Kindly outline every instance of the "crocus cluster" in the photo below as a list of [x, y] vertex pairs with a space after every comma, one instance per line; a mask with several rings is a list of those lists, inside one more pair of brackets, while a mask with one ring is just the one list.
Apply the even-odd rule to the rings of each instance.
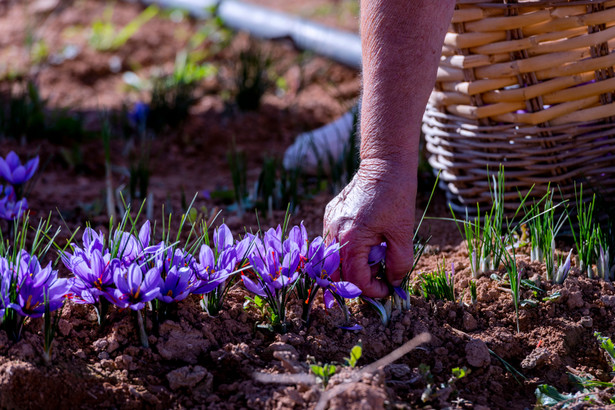
[[156, 300], [167, 304], [183, 300], [190, 294], [206, 294], [213, 291], [226, 281], [235, 271], [238, 261], [238, 253], [244, 252], [244, 241], [234, 245], [230, 231], [226, 225], [220, 226], [216, 231], [214, 237], [215, 246], [214, 251], [208, 244], [202, 244], [197, 258], [181, 247], [163, 242], [151, 244], [151, 223], [147, 220], [140, 228], [138, 233], [127, 232], [119, 228], [111, 234], [111, 238], [107, 243], [103, 234], [87, 227], [82, 235], [82, 245], [72, 244], [72, 253], [64, 253], [63, 260], [68, 269], [74, 274], [71, 288], [75, 302], [96, 305], [108, 302], [121, 308], [140, 310], [149, 302]]
[[39, 262], [37, 257], [29, 254], [26, 250], [22, 250], [10, 259], [0, 257], [0, 324], [11, 309], [23, 318], [28, 317], [36, 318], [42, 316], [45, 312], [46, 307], [51, 312], [60, 308], [69, 292], [70, 286], [69, 280], [58, 277], [58, 271], [53, 269], [50, 262], [43, 268]]
[[24, 185], [28, 180], [30, 180], [37, 169], [39, 164], [39, 158], [38, 156], [30, 160], [23, 166], [18, 156], [15, 152], [11, 151], [5, 158], [0, 157], [0, 176], [7, 184], [0, 187], [0, 219], [13, 220], [21, 217], [28, 208], [27, 200], [22, 197]]
[[168, 240], [153, 244], [150, 221], [146, 221], [138, 230], [134, 227], [130, 230], [119, 228], [112, 232], [107, 241], [103, 234], [88, 227], [83, 233], [81, 243], [73, 243], [71, 251], [62, 253], [62, 261], [74, 275], [70, 280], [71, 297], [74, 302], [95, 305], [100, 318], [105, 306], [111, 304], [123, 309], [128, 308], [138, 312], [148, 305], [159, 313], [166, 312], [166, 306], [184, 299], [191, 294], [200, 295], [202, 307], [211, 315], [217, 314], [236, 273], [243, 272], [242, 281], [246, 289], [264, 300], [268, 304], [272, 325], [284, 324], [286, 306], [298, 282], [306, 289], [306, 297], [298, 296], [309, 308], [319, 288], [323, 290], [325, 303], [328, 309], [336, 302], [345, 309], [344, 299], [357, 297], [361, 292], [356, 286], [348, 282], [332, 280], [340, 264], [339, 245], [335, 242], [327, 245], [320, 236], [310, 243], [303, 225], [292, 227], [285, 236], [281, 227], [270, 229], [262, 236], [247, 233], [240, 239], [234, 239], [229, 228], [224, 223], [215, 230], [211, 244], [205, 236], [192, 245], [183, 247]]
[[251, 265], [251, 270], [243, 275], [243, 282], [247, 290], [262, 298], [267, 302], [273, 325], [284, 324], [286, 305], [293, 289], [298, 285], [308, 289], [308, 299], [301, 301], [307, 305], [307, 314], [303, 316], [306, 321], [309, 316], [309, 308], [319, 287], [323, 289], [325, 304], [330, 309], [336, 300], [345, 309], [344, 299], [350, 299], [358, 297], [361, 292], [357, 287], [349, 282], [341, 281], [334, 281], [332, 277], [338, 269], [340, 264], [339, 246], [336, 242], [326, 246], [322, 237], [316, 237], [310, 244], [305, 229], [302, 224], [290, 229], [288, 236], [284, 237], [281, 227], [269, 229], [262, 238], [254, 238], [254, 245], [248, 257]]

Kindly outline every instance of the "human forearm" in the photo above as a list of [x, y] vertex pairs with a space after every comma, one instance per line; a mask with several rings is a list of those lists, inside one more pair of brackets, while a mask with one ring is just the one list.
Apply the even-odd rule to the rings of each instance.
[[366, 167], [375, 168], [391, 163], [404, 168], [409, 172], [416, 172], [421, 119], [435, 79], [443, 38], [450, 21], [455, 0], [361, 0], [361, 30], [363, 61], [363, 81], [364, 87], [361, 117], [361, 157]]

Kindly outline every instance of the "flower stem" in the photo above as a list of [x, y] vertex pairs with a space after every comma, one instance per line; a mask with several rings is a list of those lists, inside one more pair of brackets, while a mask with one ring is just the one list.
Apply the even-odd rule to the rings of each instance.
[[145, 330], [144, 321], [142, 314], [140, 310], [139, 310], [137, 312], [136, 310], [137, 322], [140, 340], [143, 347], [148, 348], [149, 348], [148, 336], [147, 335]]

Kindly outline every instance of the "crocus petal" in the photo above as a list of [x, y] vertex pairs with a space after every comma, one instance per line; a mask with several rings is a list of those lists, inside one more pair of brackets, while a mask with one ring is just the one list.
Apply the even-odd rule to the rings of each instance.
[[251, 292], [257, 295], [262, 297], [266, 297], [266, 294], [262, 285], [256, 283], [246, 276], [242, 276], [242, 280], [246, 289]]
[[358, 330], [362, 330], [363, 328], [361, 325], [357, 324], [350, 326], [339, 326], [340, 329], [348, 330], [353, 331]]
[[329, 290], [325, 290], [323, 296], [324, 303], [326, 308], [328, 309], [332, 308], [335, 303], [335, 299]]
[[215, 263], [214, 253], [213, 252], [211, 248], [207, 245], [203, 244], [200, 249], [199, 256], [199, 261], [200, 265], [204, 268], [209, 267], [210, 269], [214, 267]]
[[224, 250], [233, 245], [233, 239], [232, 234], [230, 230], [226, 224], [222, 224], [214, 231], [214, 244], [219, 252], [220, 251]]
[[6, 158], [6, 162], [11, 171], [12, 171], [16, 168], [21, 165], [21, 162], [18, 156], [14, 151], [10, 151]]
[[6, 180], [10, 182], [11, 178], [11, 171], [8, 165], [4, 159], [5, 158], [0, 157], [0, 176]]
[[39, 156], [36, 156], [36, 157], [28, 161], [25, 167], [26, 169], [26, 180], [29, 180], [37, 170], [39, 163]]
[[253, 244], [255, 240], [255, 236], [248, 234], [244, 238], [235, 245], [236, 255], [240, 261], [246, 258], [248, 254], [253, 252], [254, 248]]
[[327, 250], [327, 254], [323, 263], [323, 269], [328, 275], [332, 275], [336, 271], [339, 269], [340, 263], [340, 255], [336, 247], [330, 250]]
[[143, 273], [141, 269], [135, 264], [128, 266], [127, 279], [127, 283], [131, 290], [134, 290], [140, 287], [143, 281]]
[[332, 283], [331, 288], [333, 288], [337, 294], [341, 296], [346, 299], [353, 299], [357, 297], [361, 294], [361, 290], [355, 285], [350, 282], [345, 281], [336, 282]]
[[26, 181], [26, 169], [22, 166], [18, 166], [17, 168], [12, 171], [11, 177], [12, 178], [8, 181], [15, 185], [20, 184], [21, 184]]
[[406, 291], [400, 287], [393, 287], [393, 289], [398, 296], [403, 300], [408, 300], [409, 297]]
[[386, 242], [382, 242], [380, 245], [372, 246], [369, 253], [368, 258], [368, 264], [371, 266], [379, 263], [385, 260], [386, 254], [386, 249], [387, 247]]
[[145, 249], [149, 244], [151, 231], [150, 222], [148, 219], [147, 221], [145, 221], [141, 227], [138, 235], [139, 239], [139, 243], [141, 244], [141, 249]]
[[331, 285], [331, 281], [327, 278], [329, 277], [324, 277], [317, 275], [318, 276], [314, 276], [314, 278], [318, 286], [324, 289], [327, 289]]

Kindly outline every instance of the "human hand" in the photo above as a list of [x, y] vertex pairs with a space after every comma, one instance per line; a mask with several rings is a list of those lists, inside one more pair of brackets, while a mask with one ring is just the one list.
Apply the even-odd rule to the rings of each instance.
[[[381, 298], [389, 295], [389, 285], [399, 286], [403, 278], [411, 269], [413, 260], [413, 233], [416, 192], [416, 169], [408, 168], [398, 164], [393, 166], [373, 160], [362, 162], [359, 170], [349, 185], [335, 198], [326, 207], [323, 233], [329, 242], [336, 238], [341, 245], [342, 275], [344, 280], [350, 281], [359, 287], [365, 296]], [[368, 265], [368, 256], [372, 247], [380, 244], [386, 241], [386, 281], [376, 278], [377, 270]]]

